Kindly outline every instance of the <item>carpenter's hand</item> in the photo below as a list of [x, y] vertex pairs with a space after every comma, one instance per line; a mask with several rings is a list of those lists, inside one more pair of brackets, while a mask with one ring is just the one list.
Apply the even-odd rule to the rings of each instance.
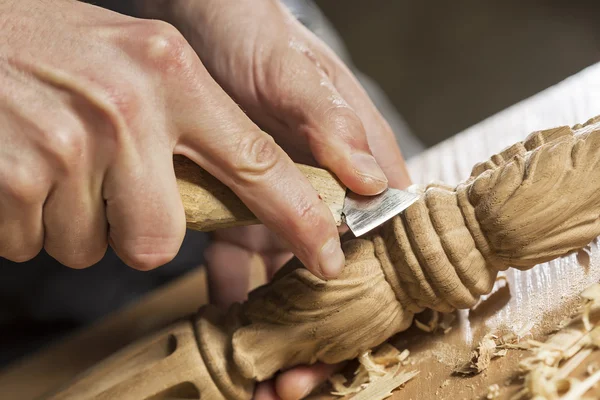
[[[329, 210], [282, 149], [250, 120], [211, 77], [192, 48], [179, 32], [168, 23], [131, 18], [77, 1], [0, 0], [0, 192], [0, 256], [16, 261], [33, 258], [43, 246], [55, 259], [70, 267], [86, 267], [98, 261], [104, 255], [108, 241], [124, 261], [135, 268], [150, 269], [169, 262], [179, 250], [185, 230], [185, 218], [174, 175], [172, 153], [184, 154], [231, 188], [261, 220], [281, 237], [313, 272], [332, 277], [344, 264], [337, 231]], [[385, 182], [364, 176], [357, 185], [361, 192], [376, 192], [383, 189]]]
[[[364, 194], [374, 194], [385, 188], [384, 179], [377, 165], [381, 166], [392, 187], [406, 187], [409, 183], [408, 173], [392, 131], [347, 67], [318, 39], [291, 16], [281, 4], [273, 0], [214, 0], [171, 2], [149, 9], [152, 4], [140, 0], [141, 10], [155, 17], [167, 18], [180, 29], [200, 56], [213, 77], [240, 105], [255, 122], [272, 135], [295, 161], [328, 167], [353, 191]], [[249, 267], [253, 254], [259, 253], [265, 262], [268, 278], [292, 256], [278, 232], [273, 233], [261, 226], [228, 229], [216, 233], [207, 254], [212, 301], [224, 307], [245, 299], [249, 281]], [[258, 386], [256, 400], [283, 399], [298, 399], [324, 380], [336, 366], [320, 365], [296, 368], [279, 375], [276, 380]], [[314, 227], [307, 232], [318, 235], [320, 228]], [[374, 154], [377, 164], [369, 155]]]

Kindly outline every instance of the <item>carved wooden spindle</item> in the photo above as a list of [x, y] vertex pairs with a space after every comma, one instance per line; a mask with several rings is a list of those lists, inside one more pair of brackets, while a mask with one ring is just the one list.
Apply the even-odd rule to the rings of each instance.
[[[369, 237], [349, 240], [342, 245], [348, 262], [339, 279], [324, 281], [315, 277], [294, 260], [277, 273], [272, 282], [253, 291], [245, 304], [232, 307], [226, 315], [211, 306], [203, 307], [191, 325], [175, 325], [144, 344], [136, 343], [79, 378], [52, 399], [165, 399], [174, 387], [194, 388], [186, 398], [251, 399], [254, 382], [267, 379], [280, 369], [319, 361], [333, 363], [354, 358], [363, 351], [376, 346], [409, 326], [415, 313], [427, 308], [445, 311], [473, 306], [479, 297], [491, 290], [498, 271], [511, 267], [526, 269], [583, 247], [600, 234], [600, 117], [581, 125], [537, 132], [475, 167], [469, 179], [455, 188], [439, 185], [425, 186], [421, 199]], [[195, 337], [197, 344], [157, 358], [141, 356], [152, 352], [150, 344], [177, 329]], [[146, 378], [148, 385], [140, 384]]]

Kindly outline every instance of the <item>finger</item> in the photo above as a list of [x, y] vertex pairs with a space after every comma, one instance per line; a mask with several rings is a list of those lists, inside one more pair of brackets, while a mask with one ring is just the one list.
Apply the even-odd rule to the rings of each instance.
[[[14, 139], [9, 136], [10, 141], [0, 143], [0, 257], [16, 262], [23, 262], [34, 258], [41, 250], [43, 246], [44, 236], [42, 213], [43, 204], [46, 198], [49, 187], [46, 181], [46, 170], [39, 168], [39, 155], [34, 152], [28, 152], [18, 151], [28, 145], [24, 141], [23, 135], [17, 135]], [[11, 119], [0, 113], [0, 126], [8, 130], [3, 133], [21, 132], [22, 125], [11, 123]]]
[[390, 187], [405, 188], [411, 184], [409, 173], [392, 129], [376, 107], [358, 80], [350, 70], [331, 50], [321, 43], [320, 51], [326, 55], [322, 58], [330, 61], [328, 70], [331, 82], [356, 113], [362, 122], [368, 134], [367, 138], [370, 149], [388, 178]]
[[264, 225], [252, 225], [223, 229], [214, 232], [213, 236], [215, 239], [228, 242], [244, 248], [255, 253], [267, 253], [288, 251], [286, 244], [281, 241], [277, 235], [266, 229]]
[[267, 382], [264, 382], [257, 384], [254, 395], [254, 400], [282, 400], [277, 394], [272, 380]]
[[42, 213], [43, 197], [38, 197], [37, 189], [23, 183], [27, 179], [18, 179], [23, 177], [19, 172], [19, 168], [15, 168], [15, 163], [9, 167], [2, 161], [7, 159], [0, 155], [0, 257], [16, 262], [24, 262], [33, 258], [42, 250], [44, 234], [42, 219]]
[[288, 262], [293, 258], [293, 254], [288, 252], [284, 252], [282, 253], [278, 253], [264, 256], [266, 272], [267, 272], [267, 280], [270, 281], [281, 268]]
[[48, 198], [44, 206], [45, 243], [44, 247], [49, 255], [64, 265], [73, 268], [86, 268], [100, 261], [104, 255], [108, 246], [107, 225], [101, 191], [101, 180], [90, 180], [83, 176], [81, 171], [74, 168], [71, 176], [60, 181]]
[[374, 134], [368, 135], [368, 140], [371, 150], [389, 179], [390, 186], [398, 188], [405, 188], [411, 184], [409, 173], [406, 164], [391, 127], [372, 102], [368, 95], [354, 76], [346, 66], [342, 65], [336, 68], [335, 84], [338, 89], [344, 98], [348, 99], [348, 101], [357, 112], [366, 129]]
[[[43, 216], [45, 231], [44, 247], [49, 254], [63, 265], [74, 268], [85, 268], [97, 263], [104, 255], [108, 245], [107, 226], [102, 195], [102, 185], [103, 171], [95, 174], [94, 161], [97, 157], [88, 153], [87, 134], [83, 125], [74, 122], [66, 114], [61, 122], [55, 125], [44, 144], [40, 144], [44, 153], [54, 161], [56, 178], [52, 189], [44, 204]], [[97, 123], [90, 129], [97, 129], [103, 124]], [[50, 129], [51, 124], [47, 124], [46, 129]], [[100, 151], [96, 147], [95, 152]]]
[[365, 128], [356, 112], [344, 99], [331, 82], [322, 67], [311, 58], [309, 50], [302, 46], [292, 46], [284, 52], [282, 74], [277, 80], [277, 85], [267, 82], [259, 82], [260, 86], [269, 88], [270, 92], [267, 101], [277, 116], [285, 122], [284, 132], [279, 132], [278, 136], [295, 134], [306, 139], [312, 155], [319, 165], [334, 172], [349, 189], [359, 194], [372, 195], [382, 192], [387, 186], [387, 179], [370, 150], [366, 135]]
[[210, 302], [226, 310], [234, 302], [243, 302], [247, 297], [250, 279], [250, 265], [252, 258], [252, 253], [243, 247], [224, 241], [213, 241], [206, 250], [204, 254], [206, 262]]
[[302, 39], [311, 45], [313, 52], [309, 51], [305, 48], [299, 49], [310, 56], [310, 60], [321, 66], [326, 72], [330, 82], [336, 89], [340, 95], [356, 113], [365, 128], [368, 144], [379, 165], [383, 170], [391, 187], [402, 188], [410, 185], [409, 173], [392, 129], [373, 103], [367, 93], [351, 71], [328, 46], [308, 29], [296, 20], [286, 7], [281, 7], [283, 13], [285, 13], [290, 24], [294, 26]]
[[334, 373], [340, 369], [343, 364], [330, 364], [318, 363], [310, 366], [300, 366], [281, 373], [276, 379], [275, 387], [276, 393], [280, 396], [282, 400], [299, 400], [305, 397], [324, 382]]
[[[216, 241], [222, 241], [246, 250], [250, 260], [253, 254], [258, 254], [262, 257], [267, 275], [266, 277], [269, 281], [279, 269], [293, 257], [286, 244], [275, 234], [263, 225], [248, 226], [225, 229], [217, 231], [213, 236]], [[243, 266], [249, 268], [249, 264]]]
[[271, 232], [263, 225], [254, 225], [224, 229], [215, 231], [212, 236], [213, 240], [205, 252], [209, 292], [211, 303], [226, 309], [233, 303], [245, 301], [251, 284], [252, 273], [255, 272], [256, 255], [261, 255], [267, 277], [261, 276], [269, 281], [277, 270], [293, 256], [278, 237]]
[[258, 129], [214, 81], [208, 82], [205, 76], [205, 82], [197, 89], [205, 95], [201, 104], [186, 102], [190, 108], [183, 106], [180, 110], [179, 129], [184, 132], [175, 151], [194, 161], [230, 188], [264, 224], [278, 234], [311, 272], [323, 278], [337, 277], [344, 264], [344, 256], [334, 220], [331, 212], [308, 181], [291, 160], [270, 136]]
[[106, 200], [106, 215], [109, 225], [109, 242], [121, 259], [130, 266], [142, 270], [149, 270], [160, 266], [170, 261], [176, 256], [183, 241], [186, 224], [184, 211], [175, 178], [171, 150], [161, 147], [153, 151], [151, 150], [142, 156], [132, 151], [122, 153], [108, 171], [105, 180], [103, 196]]

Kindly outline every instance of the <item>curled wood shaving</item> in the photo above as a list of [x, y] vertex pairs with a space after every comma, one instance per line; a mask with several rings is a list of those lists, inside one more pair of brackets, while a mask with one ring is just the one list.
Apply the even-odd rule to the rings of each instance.
[[426, 323], [423, 322], [415, 318], [414, 321], [415, 326], [421, 330], [430, 333], [441, 331], [446, 334], [452, 330], [452, 324], [456, 318], [456, 315], [453, 313], [441, 313], [432, 309], [432, 314], [430, 320]]
[[570, 328], [564, 328], [572, 325], [570, 321], [561, 324], [561, 329], [545, 342], [531, 340], [527, 341], [529, 348], [530, 355], [521, 361], [519, 366], [523, 379], [523, 388], [510, 400], [525, 399], [574, 400], [584, 398], [585, 393], [600, 381], [600, 371], [597, 364], [590, 364], [587, 368], [588, 377], [582, 380], [568, 376], [580, 365], [597, 349], [600, 348], [600, 325], [594, 325], [590, 320], [590, 314], [592, 310], [600, 305], [600, 284], [594, 284], [582, 292], [583, 306], [579, 317], [584, 329]]
[[595, 284], [585, 289], [581, 294], [581, 296], [584, 300], [584, 307], [582, 316], [582, 320], [585, 327], [587, 331], [592, 331], [592, 326], [589, 319], [592, 309], [600, 305], [600, 284]]
[[408, 364], [409, 351], [405, 349], [401, 352], [391, 345], [386, 343], [377, 350], [373, 355], [369, 349], [358, 357], [359, 365], [349, 386], [346, 386], [347, 380], [343, 375], [339, 374], [332, 376], [329, 380], [333, 388], [331, 394], [339, 396], [345, 396], [358, 394], [351, 399], [359, 399], [380, 400], [389, 397], [394, 389], [398, 388], [418, 374], [418, 371], [409, 371], [411, 372], [400, 371], [400, 368]]
[[507, 352], [507, 348], [499, 348], [499, 344], [503, 341], [491, 333], [487, 333], [482, 339], [476, 349], [472, 351], [470, 361], [454, 370], [454, 372], [463, 375], [475, 375], [480, 373], [489, 367], [491, 360], [495, 358], [505, 356]]
[[488, 392], [486, 398], [487, 399], [495, 399], [499, 397], [500, 395], [500, 388], [498, 384], [493, 384], [488, 387]]
[[420, 329], [426, 332], [431, 333], [435, 331], [438, 327], [439, 317], [439, 312], [434, 310], [433, 309], [431, 318], [427, 324], [424, 323], [415, 318], [414, 321], [415, 325]]

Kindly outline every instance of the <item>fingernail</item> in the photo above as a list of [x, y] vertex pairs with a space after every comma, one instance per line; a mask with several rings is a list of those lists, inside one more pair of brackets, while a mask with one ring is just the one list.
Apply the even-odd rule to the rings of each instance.
[[332, 278], [337, 277], [344, 267], [345, 261], [345, 256], [341, 248], [339, 237], [333, 237], [326, 242], [321, 249], [319, 257], [319, 265], [321, 272], [325, 278]]
[[355, 169], [359, 174], [376, 181], [387, 183], [388, 181], [384, 173], [377, 163], [374, 157], [370, 155], [365, 153], [358, 152], [351, 155], [351, 161]]

